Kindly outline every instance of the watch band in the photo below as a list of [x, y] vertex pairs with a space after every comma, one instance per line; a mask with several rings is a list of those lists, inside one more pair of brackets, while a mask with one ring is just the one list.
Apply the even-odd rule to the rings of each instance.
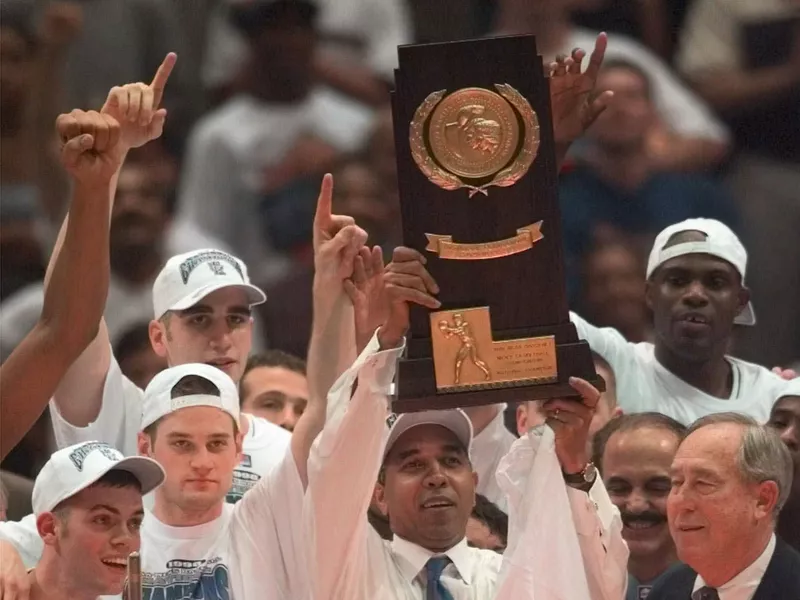
[[563, 476], [566, 484], [573, 488], [582, 491], [587, 492], [592, 488], [597, 477], [597, 471], [592, 462], [588, 462], [580, 472], [576, 473], [567, 473], [562, 471]]

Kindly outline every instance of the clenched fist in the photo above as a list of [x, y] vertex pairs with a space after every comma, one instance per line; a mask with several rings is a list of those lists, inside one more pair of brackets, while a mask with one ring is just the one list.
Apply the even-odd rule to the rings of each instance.
[[56, 121], [56, 130], [62, 143], [61, 154], [61, 161], [66, 170], [73, 176], [77, 183], [94, 186], [107, 185], [120, 165], [125, 153], [119, 146], [120, 134], [120, 124], [112, 116], [94, 111], [84, 111], [76, 109], [69, 113], [60, 115]]

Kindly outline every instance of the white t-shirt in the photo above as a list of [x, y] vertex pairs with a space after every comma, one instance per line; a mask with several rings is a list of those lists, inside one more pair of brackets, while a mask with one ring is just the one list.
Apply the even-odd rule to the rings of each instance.
[[[138, 455], [137, 436], [141, 428], [141, 406], [144, 392], [122, 374], [116, 359], [112, 356], [103, 391], [102, 405], [97, 419], [86, 427], [76, 427], [67, 422], [60, 414], [54, 402], [49, 403], [56, 442], [59, 448], [87, 441], [103, 441], [117, 448], [127, 456]], [[233, 504], [241, 499], [242, 495], [281, 462], [289, 449], [291, 434], [282, 428], [262, 418], [245, 415], [249, 422], [249, 430], [243, 441], [243, 460], [234, 472], [232, 486], [226, 500]]]
[[[210, 523], [189, 527], [171, 527], [161, 522], [147, 510], [141, 527], [141, 543], [143, 598], [147, 600], [188, 600], [194, 598], [221, 600], [291, 600], [308, 598], [307, 563], [304, 552], [306, 542], [302, 521], [304, 489], [291, 452], [288, 448], [280, 461], [236, 505], [224, 504], [222, 515]], [[31, 515], [18, 523], [10, 522], [0, 523], [0, 538], [13, 543], [28, 568], [35, 566], [41, 556], [43, 544], [36, 530], [35, 518]]]
[[788, 383], [764, 367], [727, 356], [733, 372], [732, 392], [729, 398], [717, 398], [697, 389], [670, 372], [655, 359], [653, 343], [630, 343], [617, 331], [611, 328], [598, 328], [588, 323], [576, 314], [571, 313], [571, 320], [576, 326], [579, 337], [586, 340], [592, 349], [610, 364], [616, 378], [618, 406], [626, 413], [657, 412], [667, 415], [688, 426], [700, 417], [719, 412], [739, 412], [750, 416], [762, 423], [767, 423], [773, 404], [782, 394]]

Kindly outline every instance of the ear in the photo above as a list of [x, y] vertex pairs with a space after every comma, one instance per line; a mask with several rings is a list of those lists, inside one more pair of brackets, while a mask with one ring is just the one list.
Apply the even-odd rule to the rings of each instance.
[[149, 436], [143, 432], [139, 432], [137, 436], [137, 447], [139, 455], [153, 458], [153, 445]]
[[152, 320], [149, 324], [148, 329], [151, 345], [155, 353], [162, 358], [167, 358], [166, 333], [163, 324], [157, 320]]
[[373, 503], [385, 517], [388, 517], [388, 503], [386, 502], [385, 491], [385, 486], [377, 482], [373, 491]]
[[739, 305], [739, 309], [738, 313], [745, 309], [750, 300], [751, 296], [751, 292], [750, 292], [749, 288], [742, 286], [739, 292], [738, 297]]
[[520, 437], [525, 436], [528, 430], [527, 408], [527, 404], [523, 402], [518, 405], [516, 411], [516, 416], [517, 432]]
[[653, 282], [648, 278], [645, 283], [645, 302], [647, 307], [649, 311], [653, 312], [654, 301], [653, 298], [654, 290], [654, 286]]
[[237, 465], [241, 460], [243, 449], [243, 439], [244, 435], [240, 429], [235, 435], [234, 442], [235, 440], [235, 447], [237, 455]]
[[612, 417], [612, 419], [620, 417], [624, 415], [624, 413], [623, 409], [618, 406], [613, 410]]
[[758, 520], [770, 517], [774, 515], [776, 506], [779, 498], [779, 489], [776, 481], [765, 481], [757, 485], [757, 492], [755, 516]]
[[46, 512], [39, 515], [36, 521], [37, 530], [45, 545], [53, 545], [57, 542], [60, 525], [56, 516], [50, 512]]

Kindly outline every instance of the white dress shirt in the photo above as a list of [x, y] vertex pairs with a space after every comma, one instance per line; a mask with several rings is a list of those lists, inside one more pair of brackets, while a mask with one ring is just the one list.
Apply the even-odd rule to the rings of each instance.
[[[774, 533], [762, 554], [750, 565], [729, 581], [716, 589], [720, 600], [752, 600], [773, 556], [776, 544], [776, 538]], [[692, 593], [707, 585], [698, 573]]]
[[[309, 484], [306, 501], [312, 544], [310, 553], [316, 600], [422, 600], [426, 581], [419, 574], [433, 553], [405, 540], [386, 542], [370, 527], [366, 515], [380, 467], [382, 452], [388, 433], [386, 425], [387, 394], [402, 348], [380, 351], [377, 337], [373, 338], [351, 368], [340, 377], [329, 393], [327, 422], [321, 436], [316, 440], [309, 459]], [[605, 574], [618, 572], [618, 581], [600, 584], [599, 590], [616, 590], [610, 595], [602, 592], [568, 597], [572, 600], [618, 600], [625, 594], [627, 551], [618, 528], [619, 547], [613, 544], [606, 547], [602, 537], [605, 526], [587, 495], [572, 489], [566, 490], [558, 468], [558, 483], [571, 508], [565, 511], [564, 503], [550, 503], [549, 509], [563, 517], [559, 523], [568, 523], [556, 531], [534, 513], [521, 520], [532, 529], [518, 532], [518, 539], [535, 539], [540, 534], [542, 548], [551, 541], [571, 537], [575, 542], [568, 564], [527, 565], [513, 564], [513, 552], [507, 551], [503, 557], [492, 551], [469, 548], [463, 540], [447, 553], [452, 562], [443, 573], [442, 582], [456, 600], [533, 599], [533, 595], [499, 596], [497, 587], [504, 561], [527, 572], [545, 573], [553, 580], [580, 567], [583, 555], [598, 553], [589, 563], [595, 567], [619, 560], [618, 568], [606, 570]], [[526, 508], [536, 511], [547, 505], [548, 494], [541, 492], [538, 504], [530, 500], [530, 490], [536, 488], [535, 448], [530, 449], [529, 436], [519, 441], [525, 464], [511, 456], [511, 464], [516, 472], [528, 471], [534, 484], [523, 490], [509, 524], [509, 531], [515, 533], [514, 514], [524, 513]], [[596, 580], [599, 576], [587, 566], [585, 581]], [[355, 392], [351, 394], [356, 378], [358, 382]]]

